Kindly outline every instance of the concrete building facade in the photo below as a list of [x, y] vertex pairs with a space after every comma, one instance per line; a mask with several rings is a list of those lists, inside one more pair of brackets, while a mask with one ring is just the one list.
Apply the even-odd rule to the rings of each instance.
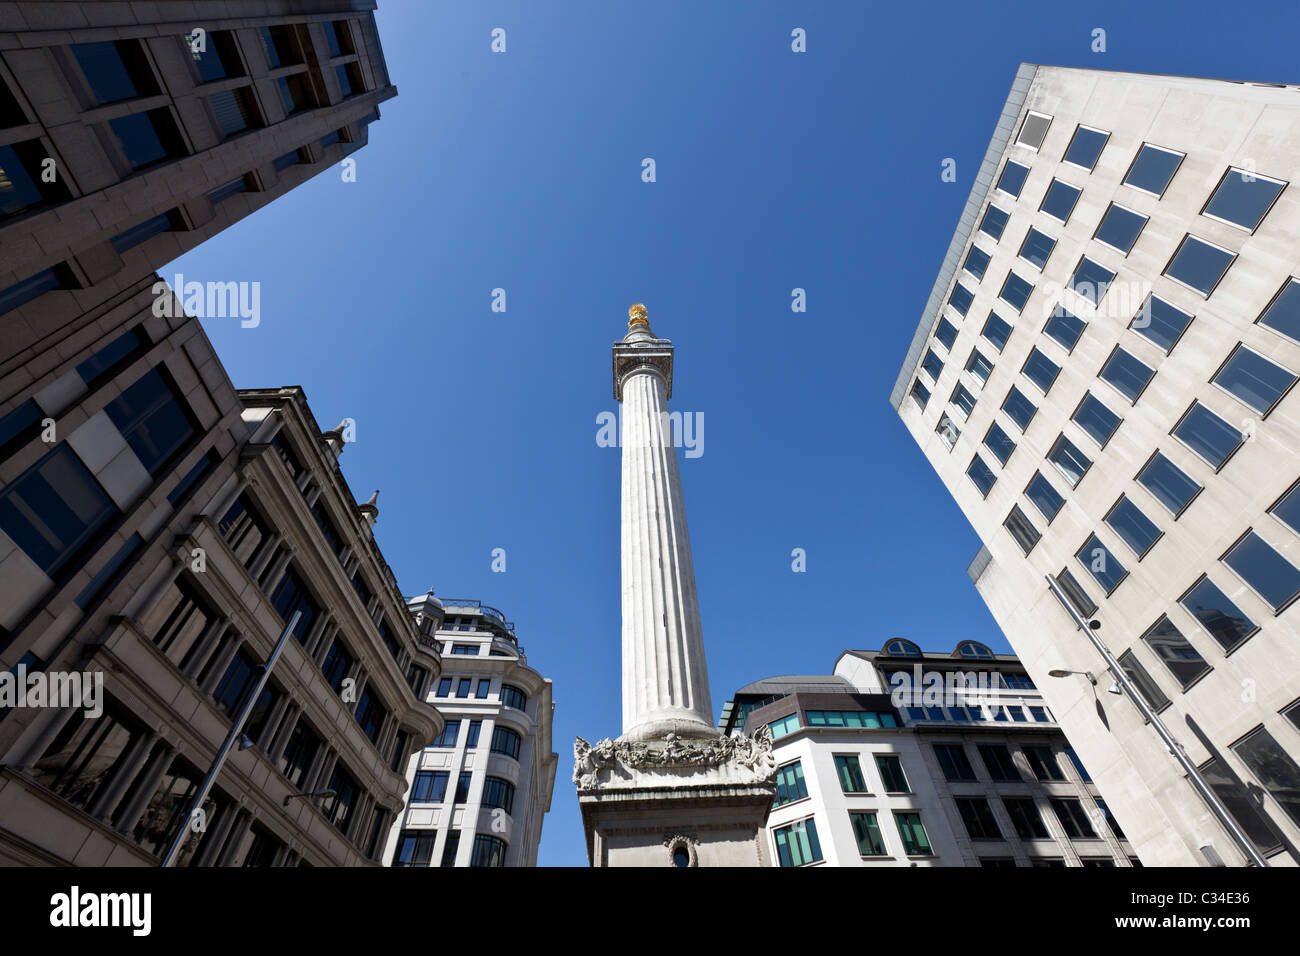
[[[768, 678], [741, 689], [724, 708], [718, 728], [726, 733], [767, 725], [773, 734], [778, 794], [765, 829], [772, 861], [778, 866], [1139, 866], [1121, 828], [1030, 679], [1013, 655], [995, 655], [978, 642], [964, 641], [950, 654], [924, 653], [911, 642], [894, 638], [879, 651], [844, 651], [831, 675]], [[928, 675], [987, 675], [978, 699], [918, 694], [913, 704], [906, 688], [922, 688]]]
[[[1013, 85], [890, 400], [983, 542], [969, 574], [1148, 866], [1248, 863], [1250, 845], [1270, 866], [1300, 863], [1300, 627], [1294, 605], [1300, 584], [1300, 400], [1293, 389], [1300, 363], [1300, 107], [1295, 86], [1115, 73], [1024, 65]], [[1049, 588], [1050, 574], [1173, 735], [1250, 841], [1233, 838], [1132, 703], [1107, 693], [1106, 661]]]
[[385, 859], [393, 867], [462, 866], [535, 866], [545, 814], [550, 808], [559, 756], [552, 751], [553, 696], [551, 682], [530, 666], [513, 626], [499, 611], [476, 600], [437, 599], [430, 593], [407, 602], [415, 621], [430, 628], [441, 645], [443, 666], [439, 680], [429, 687], [428, 699], [445, 717], [445, 727], [436, 739], [407, 762], [408, 799], [389, 836]]

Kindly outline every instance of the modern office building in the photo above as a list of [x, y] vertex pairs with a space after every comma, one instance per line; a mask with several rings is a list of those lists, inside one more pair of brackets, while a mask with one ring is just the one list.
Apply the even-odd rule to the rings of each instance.
[[[405, 796], [400, 768], [410, 753], [441, 732], [442, 719], [422, 698], [440, 668], [436, 644], [417, 630], [371, 536], [374, 502], [358, 506], [337, 468], [342, 433], [320, 433], [299, 389], [236, 393], [193, 313], [234, 316], [255, 276], [224, 277], [194, 297], [186, 285], [174, 296], [153, 270], [360, 146], [380, 100], [393, 95], [366, 4], [332, 2], [197, 3], [0, 3], [0, 484], [0, 861], [26, 864], [157, 865], [183, 824], [191, 828], [178, 862], [203, 865], [377, 864], [385, 835]], [[293, 610], [305, 612], [200, 817], [186, 821], [186, 809]], [[104, 709], [70, 706], [52, 691], [96, 686]], [[50, 693], [13, 696], [16, 683]]]
[[476, 600], [439, 599], [430, 594], [409, 600], [411, 615], [423, 627], [431, 628], [442, 645], [443, 671], [427, 697], [447, 719], [440, 736], [410, 760], [406, 768], [409, 800], [394, 822], [385, 857], [393, 867], [462, 866], [535, 866], [544, 817], [551, 805], [558, 757], [552, 750], [552, 683], [529, 665], [512, 623], [501, 612]]
[[[1035, 686], [1013, 655], [996, 655], [979, 642], [961, 641], [951, 654], [923, 652], [909, 640], [890, 639], [880, 651], [844, 651], [831, 675], [766, 678], [741, 689], [723, 708], [718, 729], [727, 734], [769, 726], [777, 765], [777, 796], [765, 830], [771, 858], [778, 866], [1140, 866], [1123, 832]], [[941, 691], [955, 687], [955, 675], [967, 676], [979, 690], [978, 699]]]
[[[1294, 390], [1300, 359], [1300, 87], [1023, 65], [1016, 77], [890, 399], [984, 544], [968, 573], [1148, 865], [1244, 864], [1255, 855], [1272, 866], [1300, 863], [1300, 621], [1293, 603], [1300, 590], [1300, 400]], [[1227, 810], [1222, 823], [1131, 700], [1110, 694], [1104, 650], [1113, 656]], [[1097, 623], [1090, 640], [1048, 584], [1050, 575], [1080, 615]]]

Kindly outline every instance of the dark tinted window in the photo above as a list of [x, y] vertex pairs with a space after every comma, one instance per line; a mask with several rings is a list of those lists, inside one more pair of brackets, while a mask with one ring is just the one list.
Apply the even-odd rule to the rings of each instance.
[[998, 188], [1014, 196], [1019, 196], [1029, 171], [1029, 167], [1008, 160], [998, 181]]
[[1015, 450], [1015, 443], [995, 422], [990, 427], [984, 438], [983, 443], [1001, 463], [1005, 464], [1010, 455]]
[[1157, 195], [1163, 194], [1183, 158], [1183, 154], [1164, 149], [1145, 143], [1125, 177], [1124, 183]]
[[1054, 311], [1045, 326], [1044, 333], [1070, 351], [1074, 348], [1087, 324], [1059, 305]]
[[1011, 326], [1005, 321], [994, 313], [990, 314], [984, 325], [982, 332], [983, 337], [990, 341], [999, 352], [1004, 348], [1011, 332]]
[[1092, 170], [1096, 163], [1109, 137], [1109, 133], [1078, 126], [1064, 155], [1064, 161]]
[[1103, 298], [1115, 274], [1100, 264], [1085, 256], [1081, 260], [1070, 280], [1069, 286], [1079, 295], [1095, 304]]
[[1202, 577], [1179, 601], [1189, 611], [1215, 640], [1226, 650], [1233, 649], [1256, 630], [1256, 625], [1207, 577]]
[[974, 244], [970, 249], [965, 260], [963, 267], [977, 278], [983, 278], [990, 260], [990, 255]]
[[1131, 402], [1135, 402], [1147, 385], [1154, 374], [1153, 370], [1122, 348], [1117, 348], [1099, 372], [1099, 376], [1113, 386]]
[[1173, 514], [1178, 515], [1200, 490], [1201, 486], [1189, 477], [1162, 454], [1158, 452], [1137, 476], [1137, 480], [1159, 501]]
[[90, 541], [97, 531], [119, 513], [116, 506], [71, 448], [65, 444], [59, 444], [0, 492], [0, 527], [19, 548], [49, 576], [53, 576]]
[[1033, 285], [1013, 272], [1008, 274], [1000, 292], [999, 297], [1010, 304], [1018, 312], [1023, 309], [1033, 289]]
[[184, 155], [183, 141], [169, 110], [160, 108], [111, 120], [109, 124], [120, 144], [127, 161], [133, 170], [139, 171], [175, 157]]
[[1025, 430], [1037, 411], [1036, 406], [1022, 393], [1018, 389], [1013, 387], [1008, 394], [1003, 404], [1003, 409], [1022, 431]]
[[1261, 414], [1266, 414], [1296, 380], [1297, 376], [1287, 369], [1270, 361], [1252, 350], [1239, 344], [1222, 368], [1215, 375], [1213, 381], [1244, 403]]
[[1289, 603], [1300, 591], [1300, 571], [1252, 530], [1245, 535], [1221, 560], [1231, 568], [1276, 611]]
[[1211, 668], [1166, 616], [1162, 616], [1142, 638], [1154, 654], [1166, 666], [1179, 682], [1181, 687], [1185, 688]]
[[1165, 270], [1164, 274], [1178, 280], [1208, 296], [1223, 276], [1235, 258], [1231, 252], [1212, 245], [1196, 237], [1187, 235]]
[[1084, 565], [1108, 596], [1128, 574], [1124, 567], [1095, 535], [1090, 536], [1076, 555], [1077, 559]]
[[1257, 227], [1286, 184], [1251, 173], [1230, 167], [1204, 209], [1205, 214], [1229, 221], [1251, 231]]
[[1034, 348], [1028, 357], [1022, 370], [1025, 375], [1046, 394], [1050, 389], [1060, 371], [1060, 367], [1050, 360], [1045, 354]]
[[1112, 202], [1094, 234], [1096, 239], [1122, 251], [1127, 254], [1131, 250], [1149, 218]]
[[[1258, 320], [1259, 323], [1267, 326], [1295, 340], [1300, 341], [1300, 280], [1291, 278]], [[3, 168], [3, 152], [0, 150], [0, 168]]]
[[1019, 256], [1028, 261], [1040, 269], [1044, 267], [1056, 243], [1055, 239], [1031, 227], [1019, 251]]
[[967, 474], [980, 492], [982, 496], [986, 497], [996, 481], [996, 477], [990, 467], [976, 454], [967, 470]]
[[1166, 352], [1169, 352], [1190, 323], [1193, 317], [1156, 296], [1152, 295], [1147, 298], [1142, 308], [1130, 324], [1130, 328], [1152, 341]]
[[74, 44], [71, 49], [99, 105], [137, 97], [157, 95], [158, 89], [138, 39]]
[[1026, 496], [1038, 509], [1050, 524], [1065, 502], [1063, 498], [1040, 472], [1036, 472], [1025, 492]]
[[1214, 467], [1219, 468], [1244, 440], [1241, 433], [1232, 425], [1197, 401], [1174, 429], [1173, 434]]
[[1072, 420], [1102, 447], [1106, 445], [1121, 421], [1120, 417], [1109, 410], [1103, 403], [1090, 393], [1086, 393], [1081, 403], [1072, 416]]
[[996, 240], [1000, 239], [1010, 215], [995, 206], [990, 205], [986, 210], [979, 229]]
[[1116, 533], [1140, 558], [1145, 554], [1161, 535], [1160, 529], [1126, 496], [1122, 496], [1107, 515], [1105, 521]]
[[1067, 222], [1078, 199], [1081, 192], [1079, 188], [1054, 178], [1039, 209], [1063, 222]]

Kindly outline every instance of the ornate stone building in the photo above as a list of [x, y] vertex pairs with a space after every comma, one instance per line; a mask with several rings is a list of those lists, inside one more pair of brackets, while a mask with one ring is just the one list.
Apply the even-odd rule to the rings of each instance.
[[774, 794], [770, 736], [724, 738], [712, 727], [710, 695], [685, 510], [667, 404], [672, 392], [673, 344], [652, 334], [644, 305], [632, 306], [626, 336], [613, 347], [614, 395], [623, 405], [621, 521], [623, 733], [616, 741], [605, 737], [593, 746], [580, 737], [575, 744], [573, 781], [577, 789], [592, 866], [754, 866], [766, 862], [761, 830]]

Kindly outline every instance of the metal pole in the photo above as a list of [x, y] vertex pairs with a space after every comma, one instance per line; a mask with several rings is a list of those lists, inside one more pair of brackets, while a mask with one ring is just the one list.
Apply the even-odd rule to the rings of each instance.
[[190, 826], [196, 812], [201, 808], [225, 763], [231, 748], [241, 734], [249, 716], [283, 651], [289, 637], [303, 613], [299, 609], [294, 614], [282, 633], [269, 659], [260, 669], [261, 675], [247, 698], [216, 756], [211, 768], [193, 799], [188, 812], [185, 816], [162, 861], [161, 867], [165, 868], [173, 866], [180, 849], [190, 832]]
[[1050, 588], [1074, 620], [1077, 626], [1085, 631], [1091, 642], [1106, 662], [1108, 669], [1124, 692], [1156, 730], [1166, 746], [1182, 766], [1193, 786], [1208, 805], [1211, 811], [1246, 855], [1258, 867], [1268, 867], [1266, 862], [1202, 776], [1180, 745], [1129, 679], [1121, 666], [1072, 603], [1051, 574], [1047, 574], [1046, 578]]

